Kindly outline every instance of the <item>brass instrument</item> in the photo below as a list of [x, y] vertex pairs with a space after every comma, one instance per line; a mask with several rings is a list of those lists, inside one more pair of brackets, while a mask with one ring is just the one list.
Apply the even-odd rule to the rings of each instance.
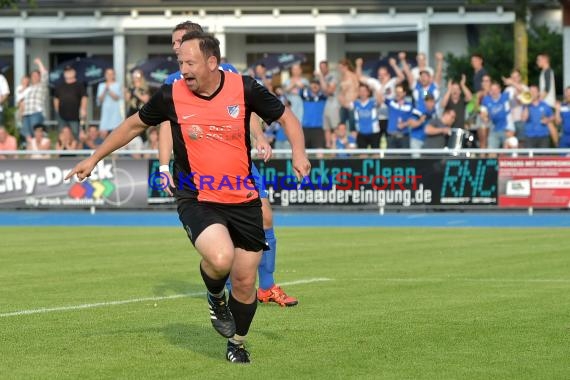
[[532, 96], [530, 92], [531, 91], [525, 91], [523, 92], [517, 96], [517, 98], [521, 104], [525, 105], [529, 105], [532, 101]]

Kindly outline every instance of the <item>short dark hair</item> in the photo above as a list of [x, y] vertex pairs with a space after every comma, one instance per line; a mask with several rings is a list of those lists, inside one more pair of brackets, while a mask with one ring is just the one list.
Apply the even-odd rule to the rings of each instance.
[[364, 88], [369, 92], [367, 93], [372, 94], [372, 90], [371, 89], [368, 85], [364, 83], [360, 83], [359, 86], [359, 88]]
[[182, 38], [181, 45], [186, 41], [198, 39], [199, 41], [199, 46], [200, 50], [205, 57], [208, 58], [213, 55], [217, 59], [218, 65], [221, 61], [220, 44], [219, 40], [215, 38], [212, 34], [201, 32], [190, 32], [185, 34]]
[[66, 65], [64, 68], [64, 71], [73, 71], [71, 70], [75, 71], [74, 67], [70, 65]]
[[184, 22], [183, 22], [176, 25], [172, 31], [172, 33], [173, 33], [180, 30], [184, 30], [187, 32], [204, 32], [204, 31], [201, 25], [190, 21], [189, 20]]
[[44, 124], [38, 123], [33, 126], [33, 130], [35, 131], [37, 129], [42, 129], [43, 132], [47, 132], [47, 128]]

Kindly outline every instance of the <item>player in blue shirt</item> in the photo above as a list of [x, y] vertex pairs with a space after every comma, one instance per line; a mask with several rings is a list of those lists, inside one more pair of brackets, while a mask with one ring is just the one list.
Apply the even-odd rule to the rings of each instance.
[[491, 124], [490, 132], [488, 138], [488, 149], [494, 149], [502, 148], [507, 137], [514, 136], [515, 129], [511, 114], [511, 103], [510, 94], [507, 92], [502, 93], [500, 83], [494, 82], [490, 86], [489, 94], [484, 97], [481, 102], [480, 114], [483, 122], [487, 124]]
[[553, 120], [553, 113], [551, 107], [546, 103], [540, 99], [540, 95], [538, 87], [535, 85], [529, 86], [532, 102], [523, 108], [522, 119], [525, 123], [525, 148], [550, 148], [550, 131], [552, 126], [550, 126]]
[[556, 112], [555, 119], [557, 124], [561, 126], [561, 135], [560, 140], [559, 147], [564, 148], [570, 148], [570, 86], [565, 88], [563, 103], [557, 102], [556, 107]]

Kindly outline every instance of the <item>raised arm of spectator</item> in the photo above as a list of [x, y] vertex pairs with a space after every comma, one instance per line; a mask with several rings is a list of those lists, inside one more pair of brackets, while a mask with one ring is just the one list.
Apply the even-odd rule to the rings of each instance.
[[362, 71], [363, 63], [363, 59], [361, 58], [357, 58], [355, 61], [355, 73], [358, 77], [360, 81], [364, 75]]
[[443, 109], [445, 109], [449, 101], [451, 94], [451, 89], [453, 84], [453, 80], [451, 79], [449, 79], [447, 83], [447, 89], [444, 96], [443, 97], [440, 102], [440, 107]]
[[48, 72], [43, 63], [41, 59], [37, 57], [34, 60], [34, 64], [36, 64], [41, 75]]
[[442, 78], [443, 66], [444, 60], [444, 56], [442, 52], [436, 52], [435, 55], [436, 61], [436, 65], [435, 72], [433, 80], [435, 84], [439, 86], [441, 82]]
[[412, 73], [410, 68], [406, 60], [406, 53], [404, 52], [400, 52], [398, 56], [399, 57], [403, 72], [405, 74], [406, 80], [407, 78], [409, 88], [413, 88], [415, 85], [415, 80]]
[[467, 75], [463, 74], [461, 76], [460, 86], [464, 96], [465, 100], [465, 102], [470, 102], [473, 97], [473, 94], [469, 88], [466, 84], [466, 76]]
[[405, 76], [404, 74], [398, 65], [396, 59], [394, 58], [390, 58], [388, 62], [389, 62], [389, 64], [394, 71], [396, 75], [396, 84], [399, 84], [405, 80]]

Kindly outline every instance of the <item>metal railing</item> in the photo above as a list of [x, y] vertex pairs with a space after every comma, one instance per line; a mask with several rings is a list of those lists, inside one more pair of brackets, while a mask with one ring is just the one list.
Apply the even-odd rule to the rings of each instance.
[[[482, 155], [493, 155], [501, 157], [523, 157], [546, 156], [550, 155], [555, 156], [570, 156], [570, 148], [559, 148], [537, 149], [531, 148], [509, 149], [460, 149], [456, 150], [444, 148], [444, 149], [354, 149], [347, 150], [329, 149], [307, 149], [306, 151], [310, 158], [339, 158], [338, 155], [347, 156], [354, 156], [357, 158], [362, 155], [379, 158], [400, 157], [405, 156], [407, 157], [414, 156], [418, 158], [449, 157], [482, 157]], [[92, 154], [93, 150], [82, 150], [40, 150], [36, 151], [14, 150], [0, 151], [0, 155], [11, 156], [47, 155], [60, 156], [88, 156]], [[145, 155], [158, 156], [158, 150], [129, 150], [121, 149], [112, 153], [112, 155], [124, 156], [139, 155]], [[291, 157], [291, 150], [287, 149], [272, 149], [273, 157], [277, 157], [286, 158]], [[252, 157], [255, 158], [257, 152], [254, 148], [252, 151]]]

